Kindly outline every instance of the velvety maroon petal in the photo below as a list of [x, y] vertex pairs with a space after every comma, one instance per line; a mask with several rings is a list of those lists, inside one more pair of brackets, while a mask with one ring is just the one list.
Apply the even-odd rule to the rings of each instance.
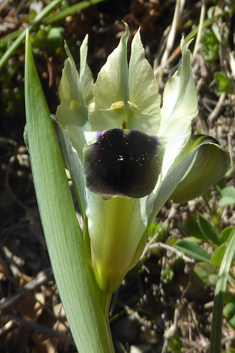
[[161, 163], [158, 151], [160, 143], [158, 138], [135, 130], [112, 129], [98, 133], [98, 141], [85, 147], [84, 154], [84, 162], [87, 186], [91, 191], [105, 196], [122, 195], [134, 198], [141, 198], [151, 193], [155, 186], [161, 169]]

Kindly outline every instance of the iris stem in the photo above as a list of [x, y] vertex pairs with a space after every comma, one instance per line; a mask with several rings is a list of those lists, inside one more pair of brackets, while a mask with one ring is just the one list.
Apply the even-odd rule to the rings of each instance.
[[109, 311], [112, 295], [112, 294], [106, 292], [105, 294], [101, 295], [101, 307], [103, 311], [106, 322], [107, 328], [107, 333], [109, 337], [110, 347], [110, 353], [115, 353], [113, 345], [112, 335], [111, 333], [109, 321]]

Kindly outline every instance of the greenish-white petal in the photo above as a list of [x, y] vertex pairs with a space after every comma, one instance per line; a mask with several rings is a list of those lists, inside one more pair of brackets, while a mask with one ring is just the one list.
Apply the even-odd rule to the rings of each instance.
[[198, 135], [190, 137], [191, 138], [180, 155], [178, 156], [177, 161], [169, 170], [163, 181], [159, 183], [156, 192], [149, 195], [146, 205], [147, 214], [150, 214], [149, 223], [152, 221], [168, 199], [173, 199], [174, 202], [185, 202], [198, 196], [205, 192], [207, 188], [221, 179], [229, 167], [230, 163], [229, 153], [215, 142], [216, 140], [208, 136]]
[[133, 259], [147, 225], [147, 220], [142, 205], [143, 199], [134, 199], [117, 197], [107, 200], [103, 199], [97, 195], [87, 190], [88, 209], [87, 212], [89, 233], [90, 237], [91, 257], [91, 263], [99, 288], [110, 293], [117, 289], [127, 272], [133, 265]]
[[[184, 176], [171, 196], [172, 200], [177, 203], [185, 202], [202, 194], [211, 186], [218, 182], [223, 177], [230, 165], [230, 159], [229, 152], [217, 144], [214, 139], [208, 136], [192, 136], [192, 137], [188, 144], [187, 150], [196, 150], [191, 164]], [[195, 142], [197, 146], [195, 149]]]
[[154, 76], [153, 69], [145, 57], [145, 53], [140, 36], [140, 30], [138, 30], [132, 42], [131, 54], [129, 66], [129, 95], [130, 107], [131, 109], [129, 118], [127, 122], [129, 129], [135, 129], [150, 134], [157, 135], [160, 123], [160, 96], [158, 92], [158, 87]]
[[87, 64], [87, 60], [88, 40], [88, 36], [87, 34], [80, 48], [80, 82], [83, 98], [86, 106], [87, 108], [92, 101], [93, 99], [93, 78], [92, 73], [88, 65]]
[[73, 182], [73, 185], [78, 202], [83, 218], [85, 220], [86, 204], [86, 200], [85, 187], [86, 183], [84, 170], [82, 162], [79, 157], [77, 152], [73, 146], [67, 132], [60, 123], [56, 122], [59, 129], [60, 141], [60, 145], [62, 152], [64, 158], [71, 177]]
[[99, 125], [99, 131], [104, 130], [117, 128], [121, 128], [122, 126], [122, 122], [127, 120], [127, 116], [128, 112], [126, 106], [125, 106], [123, 101], [113, 103], [109, 109], [97, 109], [97, 106], [93, 102], [89, 107], [89, 121], [90, 119], [92, 125], [92, 129], [95, 130], [96, 125]]
[[[126, 109], [128, 100], [128, 74], [127, 51], [127, 43], [129, 32], [127, 25], [126, 27], [126, 32], [122, 37], [118, 46], [109, 56], [106, 63], [99, 72], [96, 83], [94, 85], [94, 104], [92, 108], [89, 112], [89, 119], [92, 126], [92, 130], [105, 130], [113, 128], [121, 128], [122, 117], [119, 113], [119, 109], [123, 107]], [[115, 112], [110, 114], [109, 109]]]
[[197, 98], [191, 65], [191, 54], [188, 48], [189, 43], [185, 44], [183, 38], [181, 43], [182, 53], [182, 62], [180, 68], [168, 82], [166, 83], [163, 96], [163, 105], [161, 111], [161, 122], [158, 134], [158, 136], [165, 137], [167, 141], [162, 171], [162, 176], [164, 178], [168, 170], [174, 162], [176, 158], [189, 139], [191, 134], [191, 124], [192, 120], [197, 114]]
[[59, 94], [61, 102], [57, 109], [57, 118], [60, 124], [66, 129], [71, 140], [73, 146], [78, 152], [80, 159], [82, 158], [82, 150], [85, 142], [83, 134], [84, 129], [86, 130], [90, 130], [90, 125], [88, 121], [88, 115], [82, 95], [79, 76], [74, 62], [72, 57], [67, 46], [65, 46], [67, 53], [69, 57], [66, 62], [65, 66], [63, 70], [62, 76], [59, 87]]

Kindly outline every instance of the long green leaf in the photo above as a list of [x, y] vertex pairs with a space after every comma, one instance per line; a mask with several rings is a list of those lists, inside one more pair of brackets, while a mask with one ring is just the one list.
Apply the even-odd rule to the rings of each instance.
[[215, 295], [213, 313], [212, 325], [211, 340], [211, 344], [210, 353], [221, 353], [221, 340], [222, 332], [223, 312], [224, 298], [226, 287], [228, 276], [232, 261], [235, 250], [235, 230], [227, 246], [221, 265], [216, 286], [215, 291]]
[[89, 7], [92, 5], [98, 4], [99, 3], [104, 1], [106, 0], [86, 0], [81, 2], [80, 2], [63, 10], [58, 13], [43, 20], [43, 23], [46, 24], [51, 24], [57, 21], [63, 20], [66, 17], [78, 11], [80, 11]]
[[29, 36], [28, 34], [26, 40], [25, 85], [26, 112], [27, 122], [28, 140], [35, 186], [39, 208], [42, 222], [52, 266], [59, 291], [67, 316], [76, 345], [80, 353], [114, 353], [106, 319], [103, 314], [100, 303], [100, 293], [91, 274], [84, 254], [82, 234], [76, 216], [75, 211], [56, 136], [46, 101], [44, 97], [33, 59]]

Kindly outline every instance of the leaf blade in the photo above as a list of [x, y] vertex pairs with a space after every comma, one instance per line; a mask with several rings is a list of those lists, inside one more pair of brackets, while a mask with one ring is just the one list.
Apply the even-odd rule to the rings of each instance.
[[221, 240], [218, 235], [215, 229], [211, 223], [205, 218], [200, 214], [198, 214], [198, 218], [199, 226], [205, 238], [211, 242], [211, 243], [216, 245], [219, 246], [221, 245]]
[[235, 230], [228, 244], [221, 264], [217, 282], [215, 292], [215, 297], [213, 311], [212, 325], [211, 338], [211, 342], [210, 353], [221, 353], [221, 337], [222, 333], [223, 311], [224, 298], [225, 294], [227, 281], [230, 268], [235, 250]]
[[177, 248], [188, 255], [200, 261], [209, 263], [210, 261], [210, 255], [203, 249], [198, 245], [189, 241], [185, 240], [179, 240], [175, 245], [176, 249]]
[[52, 121], [36, 70], [32, 54], [29, 36], [28, 34], [26, 40], [25, 85], [26, 110], [29, 146], [36, 192], [45, 235], [53, 269], [59, 290], [77, 347], [81, 353], [89, 352], [96, 353], [113, 352], [110, 338], [108, 338], [109, 330], [99, 302], [100, 293], [94, 283], [85, 258], [82, 241], [82, 234], [77, 221], [70, 191]]

